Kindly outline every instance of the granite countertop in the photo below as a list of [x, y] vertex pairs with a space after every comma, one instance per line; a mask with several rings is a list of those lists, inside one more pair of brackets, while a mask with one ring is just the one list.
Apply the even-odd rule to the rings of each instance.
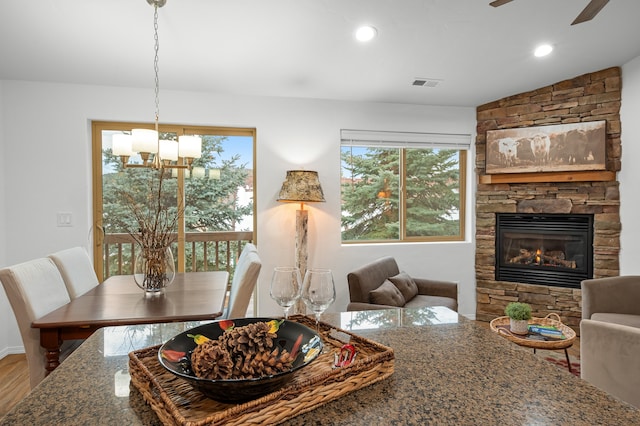
[[[640, 410], [620, 401], [560, 368], [534, 355], [530, 349], [523, 348], [444, 308], [438, 309], [369, 311], [362, 313], [325, 314], [322, 320], [394, 348], [395, 372], [390, 378], [344, 396], [337, 400], [287, 421], [286, 425], [329, 424], [351, 425], [409, 424], [494, 425], [564, 424], [579, 425], [610, 424], [622, 425], [640, 424]], [[8, 414], [0, 420], [0, 425], [31, 424], [87, 425], [160, 425], [160, 421], [136, 390], [129, 387], [127, 368], [129, 351], [161, 343], [200, 322], [118, 327], [101, 329], [92, 336]]]

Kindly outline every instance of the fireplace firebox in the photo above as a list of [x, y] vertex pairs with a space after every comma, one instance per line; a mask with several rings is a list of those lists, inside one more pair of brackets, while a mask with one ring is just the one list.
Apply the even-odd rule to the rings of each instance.
[[496, 218], [496, 280], [573, 288], [580, 288], [581, 280], [593, 278], [593, 215], [581, 214], [515, 214], [497, 213]]

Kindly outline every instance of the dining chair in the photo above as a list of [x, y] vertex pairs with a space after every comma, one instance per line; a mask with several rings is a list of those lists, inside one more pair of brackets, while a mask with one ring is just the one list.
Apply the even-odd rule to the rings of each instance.
[[98, 279], [89, 256], [85, 249], [81, 247], [75, 247], [63, 250], [53, 253], [48, 256], [55, 264], [59, 270], [71, 299], [74, 299], [90, 290], [99, 284]]
[[0, 269], [0, 278], [17, 321], [26, 354], [29, 369], [30, 385], [32, 389], [45, 377], [45, 361], [44, 350], [40, 345], [40, 330], [30, 327], [33, 321], [71, 301], [62, 277], [53, 261], [49, 258], [40, 258], [8, 267]]
[[227, 307], [221, 318], [236, 318], [245, 317], [251, 297], [255, 288], [261, 267], [261, 261], [258, 255], [256, 246], [248, 242], [243, 249], [236, 265], [229, 296]]

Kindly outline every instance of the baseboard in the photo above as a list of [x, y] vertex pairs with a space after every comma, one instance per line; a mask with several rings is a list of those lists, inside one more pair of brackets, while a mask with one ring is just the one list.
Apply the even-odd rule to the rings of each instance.
[[24, 354], [25, 352], [24, 347], [20, 346], [16, 346], [12, 347], [6, 347], [1, 350], [0, 351], [0, 359], [4, 358], [5, 356], [15, 354]]

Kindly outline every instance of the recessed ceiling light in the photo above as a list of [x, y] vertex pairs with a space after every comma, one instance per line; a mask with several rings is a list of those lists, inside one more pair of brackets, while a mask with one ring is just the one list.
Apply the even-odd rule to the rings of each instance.
[[552, 52], [553, 48], [550, 44], [542, 44], [535, 48], [534, 55], [537, 57], [543, 57], [548, 55]]
[[358, 41], [365, 42], [371, 41], [372, 39], [376, 37], [377, 33], [377, 29], [371, 26], [361, 26], [356, 30], [355, 35], [355, 36]]

